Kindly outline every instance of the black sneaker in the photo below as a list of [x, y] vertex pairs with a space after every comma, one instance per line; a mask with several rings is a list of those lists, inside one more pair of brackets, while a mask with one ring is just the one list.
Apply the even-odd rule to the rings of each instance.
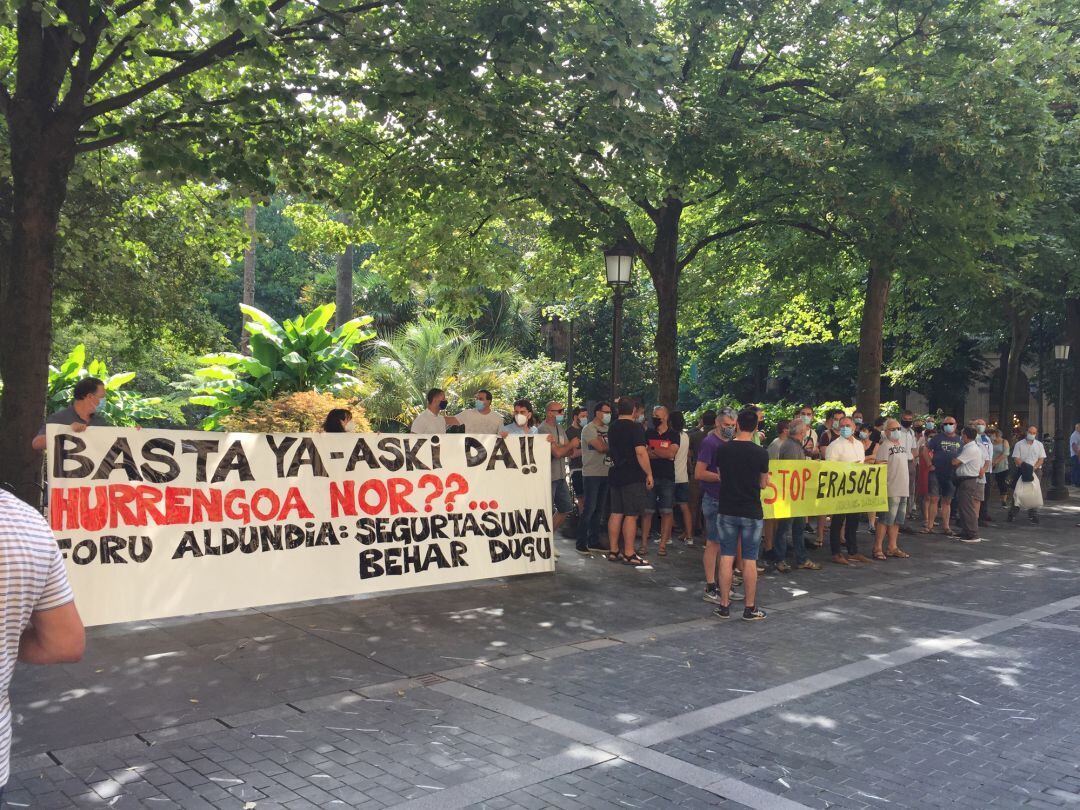
[[744, 610], [742, 618], [745, 621], [755, 621], [765, 619], [767, 614], [764, 611], [757, 607], [746, 606]]
[[1032, 513], [1029, 517], [1030, 522], [1033, 524], [1038, 525], [1039, 523], [1039, 519], [1037, 515]]
[[591, 557], [592, 555], [591, 551], [588, 548], [576, 547], [576, 550], [578, 554], [588, 557]]
[[720, 605], [714, 609], [713, 614], [717, 617], [722, 619], [726, 619], [730, 618], [730, 605]]
[[703, 601], [716, 604], [720, 604], [721, 601], [717, 587], [715, 586], [710, 588], [706, 587], [703, 594]]

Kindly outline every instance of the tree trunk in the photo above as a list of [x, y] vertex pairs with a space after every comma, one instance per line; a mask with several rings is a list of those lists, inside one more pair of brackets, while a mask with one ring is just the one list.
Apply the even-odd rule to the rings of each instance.
[[[1022, 358], [1030, 336], [1031, 328], [1031, 313], [1017, 309], [1010, 305], [1006, 307], [1010, 325], [1010, 340], [1004, 374], [1001, 407], [1000, 426], [1004, 432], [1010, 433], [1013, 427], [1012, 416], [1017, 403], [1015, 394], [1017, 381], [1021, 370]], [[1040, 387], [1044, 384], [1044, 380], [1039, 380]]]
[[652, 279], [657, 298], [657, 330], [654, 343], [657, 359], [657, 403], [673, 409], [677, 407], [679, 388], [679, 370], [677, 352], [678, 287], [680, 272], [678, 260], [678, 245], [679, 225], [683, 204], [680, 200], [670, 198], [655, 212], [656, 236], [652, 252], [643, 257]]
[[1080, 388], [1080, 297], [1070, 297], [1065, 299], [1065, 333], [1071, 348], [1069, 362], [1072, 371], [1071, 380], [1066, 379], [1066, 395], [1064, 415], [1067, 419], [1065, 423], [1067, 433], [1080, 418], [1076, 408], [1076, 399], [1077, 393]]
[[857, 380], [856, 403], [865, 419], [872, 420], [879, 414], [881, 401], [881, 375], [883, 360], [883, 328], [892, 276], [891, 271], [879, 261], [871, 261], [869, 279], [863, 307], [860, 335]]
[[[254, 306], [255, 276], [255, 270], [257, 239], [257, 205], [254, 197], [251, 197], [249, 206], [245, 210], [245, 228], [249, 234], [249, 245], [243, 255], [243, 276], [242, 303], [248, 306]], [[249, 354], [249, 333], [242, 327], [250, 321], [246, 314], [243, 318], [240, 342], [240, 351], [245, 354]]]
[[351, 244], [346, 246], [344, 251], [338, 256], [337, 263], [335, 291], [336, 295], [335, 326], [339, 327], [353, 318], [353, 282], [354, 248]]
[[13, 194], [12, 217], [8, 255], [0, 265], [0, 377], [4, 386], [0, 415], [5, 430], [0, 431], [0, 481], [8, 482], [19, 497], [35, 506], [40, 503], [41, 454], [31, 449], [31, 441], [43, 421], [51, 344], [51, 312], [57, 228], [74, 160], [74, 126], [50, 122], [50, 112], [31, 101], [13, 101], [8, 116]]

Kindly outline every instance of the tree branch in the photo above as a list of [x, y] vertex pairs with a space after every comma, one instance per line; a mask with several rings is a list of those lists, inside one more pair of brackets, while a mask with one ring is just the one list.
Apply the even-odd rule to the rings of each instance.
[[709, 245], [767, 223], [763, 220], [748, 220], [724, 231], [716, 232], [699, 240], [677, 263], [678, 269], [682, 270], [689, 265], [700, 251]]

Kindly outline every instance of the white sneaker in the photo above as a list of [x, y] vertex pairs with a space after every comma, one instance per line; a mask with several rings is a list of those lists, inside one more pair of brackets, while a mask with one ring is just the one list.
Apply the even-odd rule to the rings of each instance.
[[978, 537], [972, 538], [960, 538], [960, 542], [968, 544], [981, 543], [982, 539]]

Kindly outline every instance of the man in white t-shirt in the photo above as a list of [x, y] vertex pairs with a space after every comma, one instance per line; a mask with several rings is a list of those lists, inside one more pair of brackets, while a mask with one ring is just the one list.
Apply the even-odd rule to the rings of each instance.
[[447, 427], [460, 424], [457, 418], [443, 415], [442, 412], [446, 409], [447, 405], [443, 389], [433, 388], [427, 392], [427, 406], [414, 420], [410, 428], [410, 434], [445, 434]]
[[1070, 480], [1073, 486], [1080, 487], [1080, 423], [1077, 423], [1072, 433], [1069, 438], [1069, 443], [1071, 463]]
[[62, 557], [50, 527], [39, 513], [7, 492], [0, 490], [0, 645], [4, 645], [0, 653], [0, 803], [8, 779], [12, 719], [8, 691], [16, 661], [34, 664], [66, 663], [81, 660], [85, 644], [83, 625], [75, 606]]
[[[1036, 481], [1040, 481], [1040, 473], [1047, 456], [1044, 445], [1038, 439], [1038, 426], [1029, 424], [1024, 438], [1016, 442], [1011, 455], [1016, 463], [1016, 470], [1012, 480], [1014, 487], [1021, 474], [1020, 465], [1029, 464], [1033, 468]], [[1028, 509], [1029, 519], [1033, 524], [1039, 524], [1037, 509]], [[1018, 509], [1014, 503], [1010, 508], [1008, 514], [1008, 521], [1013, 520]]]
[[501, 413], [491, 409], [492, 396], [489, 390], [481, 389], [475, 393], [474, 407], [460, 412], [455, 418], [464, 426], [466, 434], [487, 434], [496, 435], [501, 431], [504, 425], [504, 419]]
[[[870, 559], [858, 552], [857, 543], [857, 531], [860, 517], [859, 513], [833, 514], [830, 529], [830, 547], [833, 563], [844, 565], [861, 562], [870, 563]], [[855, 423], [850, 417], [842, 417], [839, 421], [838, 435], [830, 441], [825, 450], [825, 460], [841, 462], [863, 463], [865, 459], [865, 449], [861, 441], [855, 437]], [[841, 542], [842, 532], [848, 554], [844, 554]]]
[[970, 543], [981, 542], [978, 533], [978, 500], [977, 496], [983, 485], [980, 481], [989, 462], [978, 441], [979, 434], [973, 426], [965, 426], [961, 434], [962, 447], [960, 452], [951, 462], [954, 469], [960, 528], [959, 537], [962, 542]]

